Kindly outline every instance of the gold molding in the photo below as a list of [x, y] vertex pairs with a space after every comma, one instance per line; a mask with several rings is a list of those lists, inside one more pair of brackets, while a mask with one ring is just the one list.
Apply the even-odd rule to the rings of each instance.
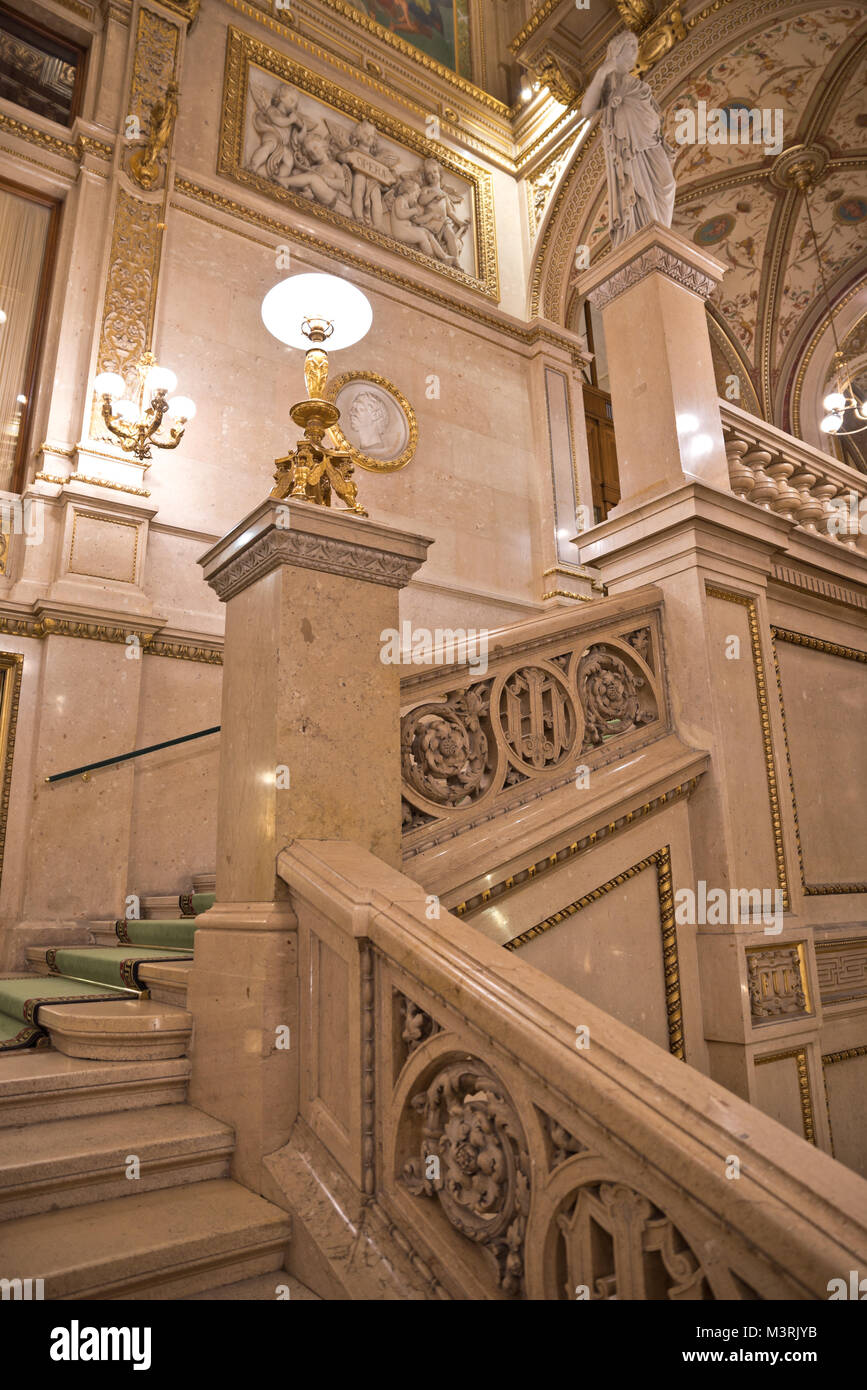
[[350, 455], [353, 464], [372, 472], [383, 473], [396, 472], [410, 463], [417, 449], [419, 438], [419, 430], [415, 413], [409, 401], [394, 384], [375, 372], [362, 370], [344, 372], [329, 381], [326, 390], [326, 398], [336, 404], [338, 395], [344, 386], [354, 381], [368, 381], [386, 391], [395, 401], [407, 421], [408, 433], [408, 443], [400, 455], [392, 460], [382, 460], [366, 455], [350, 443], [338, 425], [331, 426], [331, 432], [337, 449]]
[[[494, 212], [493, 178], [491, 173], [436, 142], [429, 140], [399, 120], [251, 36], [230, 26], [228, 29], [217, 172], [263, 196], [355, 234], [392, 253], [497, 301], [500, 294]], [[470, 185], [472, 193], [476, 275], [435, 260], [368, 226], [323, 207], [244, 168], [242, 158], [248, 77], [251, 66], [256, 66], [352, 119], [371, 121], [385, 136], [422, 158], [432, 158]]]
[[681, 1060], [686, 1060], [683, 1027], [682, 1003], [672, 882], [670, 846], [666, 845], [610, 879], [603, 884], [505, 943], [505, 949], [513, 951], [599, 900], [609, 892], [636, 877], [647, 868], [655, 867], [657, 876], [657, 891], [662, 942], [664, 981], [670, 1053]]
[[12, 768], [19, 707], [21, 681], [24, 656], [20, 653], [0, 652], [0, 670], [5, 671], [0, 706], [0, 758], [2, 762], [2, 783], [0, 787], [0, 882], [2, 882], [2, 874], [11, 787]]
[[[73, 482], [91, 485], [118, 491], [146, 498], [151, 495], [149, 490], [135, 487], [104, 479], [87, 476], [82, 474], [54, 475], [44, 472], [39, 472], [34, 477], [34, 481], [42, 481], [57, 485], [67, 485]], [[54, 450], [50, 452], [59, 452]]]
[[791, 911], [791, 904], [782, 827], [782, 819], [779, 792], [779, 784], [774, 753], [767, 685], [761, 645], [756, 599], [752, 596], [722, 589], [706, 583], [706, 596], [738, 604], [747, 610], [748, 620], [761, 729], [776, 866], [777, 885], [782, 894], [784, 911]]
[[822, 1055], [822, 1063], [826, 1066], [857, 1058], [863, 1056], [867, 1056], [867, 1044], [865, 1044]]
[[693, 777], [671, 788], [637, 807], [616, 821], [604, 824], [580, 839], [569, 843], [558, 851], [540, 860], [532, 861], [503, 880], [449, 909], [456, 916], [463, 917], [484, 909], [493, 901], [499, 901], [538, 877], [606, 839], [635, 824], [644, 817], [690, 793], [698, 785], [699, 777]]
[[[799, 1015], [787, 1014], [761, 1020], [759, 1026], [768, 1023], [776, 1024], [798, 1016], [803, 1017], [814, 1013], [808, 975], [806, 957], [807, 943], [803, 941], [790, 941], [778, 946], [761, 945], [745, 947], [745, 957], [755, 956], [760, 958], [767, 955], [769, 951], [790, 949], [795, 951], [797, 955], [799, 980], [805, 1003], [804, 1009]], [[757, 1023], [753, 1017], [753, 1026]]]
[[0, 634], [41, 640], [53, 636], [100, 641], [125, 646], [130, 636], [138, 636], [143, 654], [191, 661], [213, 665], [223, 665], [222, 648], [192, 644], [175, 637], [162, 637], [137, 627], [134, 623], [121, 627], [102, 623], [53, 618], [47, 615], [39, 617], [13, 617], [0, 613]]
[[[166, 172], [164, 188], [154, 200], [136, 194], [128, 187], [118, 182], [112, 217], [111, 240], [103, 299], [96, 364], [96, 372], [113, 371], [122, 374], [130, 390], [137, 381], [137, 364], [143, 353], [150, 347], [155, 319], [169, 182]], [[164, 14], [143, 5], [138, 9], [133, 62], [126, 109], [138, 118], [144, 131], [149, 128], [154, 103], [163, 96], [168, 83], [177, 80], [182, 29]], [[99, 427], [100, 417], [95, 396], [90, 424], [90, 435]]]
[[810, 1088], [806, 1052], [806, 1048], [797, 1048], [788, 1050], [753, 1057], [755, 1066], [791, 1059], [796, 1061], [803, 1129], [805, 1140], [817, 1146], [812, 1097]]
[[807, 883], [804, 853], [799, 821], [787, 724], [777, 643], [781, 641], [856, 662], [867, 663], [867, 651], [841, 645], [792, 630], [771, 625], [772, 645], [790, 792], [801, 883], [805, 896], [827, 896], [831, 895], [867, 893], [867, 881], [832, 884]]
[[[535, 325], [529, 326], [502, 318], [386, 267], [375, 263], [353, 252], [328, 243], [288, 222], [266, 214], [184, 178], [176, 178], [174, 186], [175, 193], [192, 199], [272, 233], [283, 239], [290, 238], [310, 250], [371, 274], [382, 281], [424, 298], [449, 311], [470, 319], [493, 331], [516, 340], [528, 347], [547, 342], [558, 349], [574, 353], [575, 344], [554, 329]], [[171, 206], [179, 211], [263, 246], [270, 245], [238, 229], [212, 219], [173, 200]]]
[[582, 595], [559, 589], [554, 589], [543, 593], [542, 598], [543, 602], [550, 599], [561, 597], [583, 602], [594, 602], [593, 595]]

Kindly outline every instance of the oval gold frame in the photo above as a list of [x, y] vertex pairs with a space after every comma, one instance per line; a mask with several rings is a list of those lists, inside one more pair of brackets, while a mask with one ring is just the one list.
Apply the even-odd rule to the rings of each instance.
[[392, 460], [380, 460], [364, 454], [350, 443], [337, 424], [330, 431], [337, 449], [350, 455], [353, 464], [372, 472], [388, 473], [400, 470], [412, 460], [418, 444], [419, 430], [415, 414], [409, 402], [393, 383], [373, 372], [360, 370], [346, 372], [329, 380], [326, 390], [326, 399], [335, 404], [340, 391], [348, 384], [355, 381], [365, 381], [376, 385], [389, 393], [404, 414], [409, 428], [409, 439], [406, 447], [398, 457]]

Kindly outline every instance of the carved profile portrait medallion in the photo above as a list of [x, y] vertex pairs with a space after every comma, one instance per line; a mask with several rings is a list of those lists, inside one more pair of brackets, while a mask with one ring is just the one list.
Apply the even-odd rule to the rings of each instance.
[[336, 447], [349, 453], [354, 464], [370, 471], [391, 472], [405, 467], [413, 457], [418, 443], [418, 427], [414, 412], [409, 402], [392, 383], [372, 372], [357, 371], [342, 374], [329, 382], [326, 395], [341, 411], [340, 421], [331, 431]]

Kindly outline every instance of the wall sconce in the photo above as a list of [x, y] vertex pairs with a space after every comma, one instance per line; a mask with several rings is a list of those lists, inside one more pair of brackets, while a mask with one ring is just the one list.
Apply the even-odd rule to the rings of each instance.
[[[102, 417], [111, 433], [118, 439], [124, 451], [134, 453], [140, 461], [151, 458], [151, 445], [161, 449], [176, 449], [184, 434], [186, 423], [195, 416], [196, 407], [191, 398], [180, 396], [167, 400], [167, 394], [175, 389], [177, 377], [170, 369], [158, 366], [152, 352], [145, 352], [138, 366], [139, 384], [137, 402], [123, 398], [127, 386], [122, 376], [109, 372], [98, 375], [94, 383], [95, 390], [102, 398]], [[157, 436], [165, 416], [169, 422], [169, 439], [164, 439]]]

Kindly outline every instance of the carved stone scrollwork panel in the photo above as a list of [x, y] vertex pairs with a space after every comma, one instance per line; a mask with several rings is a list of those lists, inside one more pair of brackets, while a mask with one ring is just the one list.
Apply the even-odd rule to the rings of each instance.
[[490, 786], [496, 767], [496, 744], [490, 735], [490, 681], [476, 686], [452, 692], [445, 700], [420, 706], [409, 712], [402, 720], [401, 735], [402, 770], [405, 783], [422, 797], [439, 805], [454, 807], [479, 798]]
[[539, 771], [559, 766], [569, 757], [575, 742], [578, 723], [574, 699], [565, 678], [555, 670], [553, 661], [550, 665], [524, 666], [511, 673], [504, 682], [498, 702], [497, 717], [510, 754], [523, 769]]
[[803, 946], [795, 945], [776, 948], [748, 948], [746, 955], [752, 1022], [765, 1023], [788, 1017], [808, 1014], [810, 1010], [807, 998], [805, 976], [802, 956]]
[[599, 1182], [579, 1187], [571, 1208], [560, 1214], [558, 1224], [566, 1254], [567, 1276], [565, 1292], [566, 1298], [584, 1297], [593, 1300], [699, 1300], [713, 1298], [700, 1262], [670, 1218], [641, 1193], [621, 1182]]
[[[405, 709], [402, 724], [403, 834], [414, 836], [413, 847], [421, 843], [419, 832], [439, 833], [431, 822], [442, 822], [458, 815], [463, 828], [557, 788], [571, 778], [578, 755], [607, 747], [599, 762], [613, 760], [607, 746], [657, 723], [659, 729], [643, 737], [642, 743], [663, 735], [667, 707], [662, 679], [658, 621], [654, 615], [640, 626], [594, 627], [601, 639], [589, 645], [582, 626], [565, 636], [519, 642], [490, 658], [486, 681], [459, 686], [460, 672], [451, 672], [452, 689], [443, 686], [443, 677], [406, 676], [403, 688], [416, 702]], [[470, 667], [464, 679], [473, 680]]]
[[577, 673], [577, 682], [586, 720], [584, 749], [600, 745], [607, 740], [652, 722], [658, 718], [657, 703], [653, 692], [637, 664], [622, 651], [604, 644], [591, 646], [580, 660]]
[[412, 1097], [409, 1105], [422, 1119], [419, 1155], [406, 1163], [400, 1181], [411, 1195], [436, 1201], [449, 1224], [462, 1236], [481, 1247], [491, 1262], [498, 1289], [508, 1296], [522, 1296], [524, 1275], [524, 1245], [530, 1198], [530, 1163], [526, 1139], [514, 1104], [499, 1078], [481, 1062], [469, 1059], [448, 1065], [436, 1073], [425, 1090]]
[[398, 1071], [423, 1043], [440, 1031], [440, 1025], [426, 1012], [405, 995], [395, 991], [395, 1000], [398, 1011], [395, 1031], [399, 1032]]

